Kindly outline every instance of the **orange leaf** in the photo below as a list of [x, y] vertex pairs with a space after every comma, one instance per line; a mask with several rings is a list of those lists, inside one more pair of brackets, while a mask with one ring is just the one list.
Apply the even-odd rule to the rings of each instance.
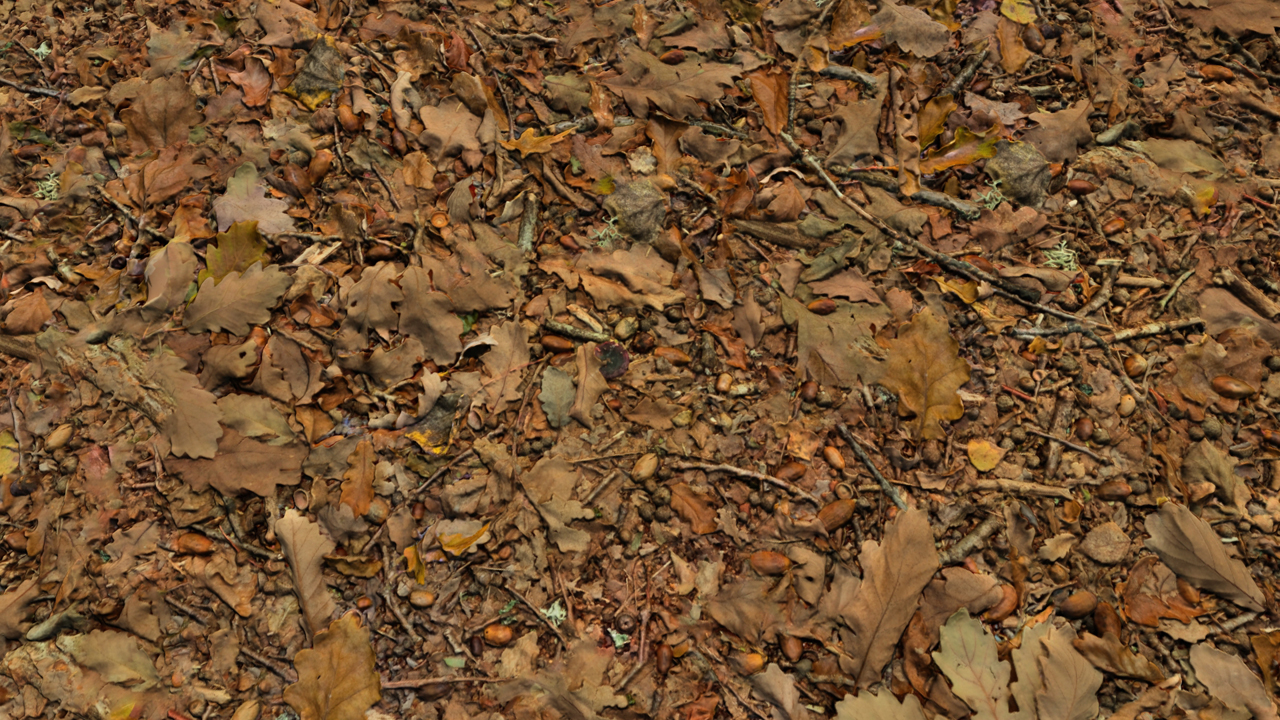
[[699, 534], [708, 534], [716, 531], [716, 513], [709, 505], [706, 497], [696, 493], [687, 483], [680, 483], [671, 488], [671, 508], [684, 519], [689, 522], [693, 531]]
[[951, 168], [971, 164], [980, 159], [989, 158], [995, 156], [995, 145], [999, 138], [997, 134], [989, 131], [987, 136], [978, 136], [963, 126], [956, 129], [955, 138], [949, 143], [926, 157], [920, 164], [920, 171], [924, 174], [933, 174]]
[[753, 94], [761, 110], [766, 127], [774, 134], [780, 133], [786, 125], [788, 117], [788, 104], [789, 86], [787, 76], [783, 74], [757, 71], [746, 76], [751, 84]]
[[369, 441], [361, 441], [347, 459], [349, 464], [348, 470], [344, 473], [340, 501], [352, 508], [355, 517], [361, 517], [368, 512], [374, 496], [373, 485], [376, 456]]
[[531, 154], [549, 152], [554, 144], [566, 138], [575, 131], [574, 127], [556, 135], [544, 136], [537, 136], [532, 128], [527, 128], [519, 138], [513, 141], [501, 140], [500, 145], [509, 150], [518, 150], [523, 158]]

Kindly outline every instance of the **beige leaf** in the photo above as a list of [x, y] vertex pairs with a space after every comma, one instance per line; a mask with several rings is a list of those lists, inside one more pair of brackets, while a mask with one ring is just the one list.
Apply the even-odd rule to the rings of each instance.
[[177, 456], [213, 458], [216, 452], [218, 440], [223, 432], [219, 422], [222, 415], [216, 404], [216, 397], [202, 388], [197, 377], [185, 370], [185, 362], [175, 355], [166, 352], [154, 357], [147, 366], [146, 375], [151, 384], [158, 387], [173, 404], [166, 415], [151, 418], [158, 423], [170, 442], [172, 453]]
[[271, 316], [270, 309], [288, 289], [292, 280], [274, 264], [264, 269], [260, 263], [252, 266], [243, 274], [231, 272], [216, 284], [213, 278], [206, 279], [201, 286], [196, 298], [187, 309], [184, 318], [184, 326], [192, 333], [225, 331], [238, 336], [247, 335], [251, 325], [267, 323]]
[[1219, 536], [1208, 523], [1200, 519], [1184, 506], [1173, 502], [1168, 502], [1156, 513], [1148, 514], [1144, 525], [1151, 536], [1146, 545], [1157, 554], [1170, 569], [1196, 587], [1213, 592], [1245, 608], [1261, 612], [1265, 605], [1265, 597], [1245, 565], [1228, 554]]
[[1247, 709], [1256, 720], [1276, 720], [1277, 714], [1275, 705], [1261, 681], [1237, 655], [1231, 655], [1201, 643], [1191, 648], [1190, 659], [1198, 680], [1209, 690], [1211, 696], [1220, 700], [1229, 707]]
[[576, 351], [577, 383], [569, 416], [589, 429], [594, 428], [594, 422], [591, 416], [592, 409], [608, 386], [608, 382], [601, 373], [602, 362], [595, 352], [597, 343], [587, 343], [578, 347]]
[[482, 121], [457, 101], [448, 101], [437, 107], [425, 105], [418, 110], [425, 129], [419, 137], [419, 141], [431, 154], [434, 162], [438, 164], [445, 158], [455, 156], [465, 151], [478, 151], [480, 147], [478, 132]]
[[837, 713], [836, 720], [866, 720], [872, 718], [879, 720], [927, 720], [917, 695], [909, 694], [899, 702], [891, 691], [881, 690], [880, 694], [874, 694], [869, 691], [864, 691], [855, 696], [851, 694], [845, 696], [835, 707]]
[[259, 182], [258, 171], [254, 163], [243, 163], [227, 181], [225, 194], [213, 200], [213, 206], [218, 222], [218, 232], [225, 232], [236, 222], [257, 221], [260, 233], [282, 233], [294, 230], [294, 219], [285, 213], [288, 208], [288, 202], [266, 197], [266, 187]]
[[183, 76], [176, 73], [172, 76], [158, 79], [142, 88], [129, 107], [121, 110], [119, 114], [136, 152], [142, 152], [148, 149], [158, 150], [177, 143], [186, 142], [192, 127], [202, 121], [203, 117], [196, 105], [196, 100]]
[[934, 660], [951, 682], [954, 693], [973, 709], [975, 720], [1001, 720], [1018, 717], [1008, 709], [1010, 668], [1009, 663], [998, 659], [995, 640], [979, 621], [972, 618], [966, 608], [960, 608], [941, 629], [941, 649], [933, 653]]
[[652, 54], [633, 46], [628, 46], [622, 64], [623, 74], [610, 80], [605, 80], [603, 84], [623, 98], [636, 116], [642, 118], [648, 118], [650, 102], [678, 121], [693, 116], [701, 116], [702, 111], [697, 101], [715, 102], [723, 96], [723, 87], [730, 86], [743, 70], [741, 66], [709, 62], [705, 63], [692, 57], [674, 65], [666, 65]]
[[970, 366], [958, 355], [959, 344], [951, 337], [946, 320], [926, 309], [901, 328], [890, 347], [886, 373], [880, 382], [899, 396], [899, 412], [905, 417], [914, 417], [910, 423], [915, 435], [922, 439], [943, 439], [946, 435], [939, 422], [959, 419], [964, 413], [964, 406], [957, 392], [970, 378]]
[[405, 296], [392, 282], [397, 273], [394, 265], [387, 262], [381, 262], [371, 268], [367, 267], [363, 270], [359, 281], [346, 292], [347, 305], [346, 309], [347, 315], [344, 325], [364, 334], [371, 329], [386, 337], [389, 330], [397, 325], [398, 317], [393, 305], [403, 300]]
[[463, 320], [454, 313], [452, 302], [446, 294], [433, 290], [430, 276], [424, 268], [413, 266], [406, 269], [399, 283], [405, 300], [400, 304], [399, 333], [415, 338], [421, 342], [427, 357], [442, 367], [452, 364], [464, 347], [460, 339], [464, 328]]
[[69, 654], [83, 667], [96, 671], [108, 682], [129, 686], [136, 690], [144, 690], [159, 684], [159, 678], [152, 659], [139, 645], [137, 639], [126, 633], [113, 630], [96, 630], [88, 634], [62, 636], [57, 640], [58, 647]]
[[795, 719], [799, 717], [799, 693], [795, 685], [795, 680], [794, 676], [784, 673], [776, 663], [770, 663], [764, 672], [755, 675], [751, 679], [755, 692], [783, 713], [786, 717]]
[[283, 695], [285, 701], [297, 711], [303, 720], [363, 720], [366, 712], [381, 700], [381, 681], [376, 669], [376, 659], [367, 629], [361, 626], [358, 614], [350, 613], [331, 623], [326, 631], [316, 633], [313, 648], [299, 651], [294, 661], [298, 676], [298, 682], [285, 688]]
[[845, 623], [855, 632], [851, 640], [846, 636], [845, 645], [850, 657], [841, 661], [850, 663], [846, 670], [856, 677], [859, 687], [867, 687], [878, 681], [882, 670], [892, 657], [903, 632], [915, 611], [921, 592], [940, 565], [926, 512], [911, 508], [895, 517], [886, 527], [882, 542], [863, 542], [860, 558], [864, 574], [861, 584], [841, 612]]
[[1044, 686], [1036, 693], [1036, 706], [1039, 720], [1093, 720], [1098, 714], [1097, 692], [1104, 678], [1073, 646], [1075, 631], [1068, 625], [1064, 628], [1054, 628], [1042, 642], [1045, 653], [1039, 660], [1039, 668]]
[[278, 485], [298, 485], [302, 478], [301, 467], [309, 452], [305, 444], [280, 447], [248, 438], [236, 430], [227, 428], [217, 444], [217, 455], [211, 459], [181, 460], [170, 461], [169, 468], [180, 475], [197, 493], [211, 487], [230, 497], [247, 490], [261, 497], [274, 497]]
[[150, 256], [144, 274], [148, 290], [148, 298], [145, 307], [156, 311], [161, 314], [166, 314], [182, 305], [186, 302], [189, 289], [195, 278], [197, 267], [195, 252], [189, 243], [171, 242]]
[[15, 639], [22, 636], [23, 626], [28, 614], [28, 608], [31, 603], [40, 593], [37, 580], [33, 578], [25, 581], [12, 590], [0, 596], [0, 637], [8, 639]]
[[312, 633], [319, 633], [338, 608], [330, 595], [322, 571], [323, 557], [335, 548], [335, 544], [321, 533], [318, 524], [308, 520], [296, 510], [290, 508], [276, 524], [276, 532], [292, 571], [295, 591], [299, 598], [308, 626]]

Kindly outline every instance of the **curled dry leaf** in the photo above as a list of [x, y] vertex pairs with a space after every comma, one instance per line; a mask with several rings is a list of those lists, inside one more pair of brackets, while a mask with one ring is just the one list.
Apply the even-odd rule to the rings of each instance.
[[296, 510], [289, 509], [276, 524], [276, 532], [292, 572], [295, 592], [298, 596], [308, 627], [313, 634], [318, 633], [326, 626], [337, 609], [323, 576], [322, 568], [324, 557], [336, 547], [332, 540], [323, 535], [318, 524], [310, 521]]
[[1245, 565], [1228, 554], [1219, 536], [1208, 523], [1195, 516], [1189, 509], [1178, 503], [1168, 502], [1157, 512], [1146, 516], [1146, 529], [1151, 535], [1146, 544], [1170, 569], [1196, 587], [1209, 591], [1228, 599], [1245, 608], [1261, 612], [1265, 605], [1265, 597]]
[[367, 628], [362, 627], [358, 614], [349, 613], [331, 623], [327, 630], [317, 633], [312, 648], [299, 651], [294, 662], [298, 675], [298, 682], [286, 687], [283, 693], [284, 700], [297, 711], [303, 720], [362, 720], [368, 710], [381, 700], [381, 680], [376, 669], [376, 659]]

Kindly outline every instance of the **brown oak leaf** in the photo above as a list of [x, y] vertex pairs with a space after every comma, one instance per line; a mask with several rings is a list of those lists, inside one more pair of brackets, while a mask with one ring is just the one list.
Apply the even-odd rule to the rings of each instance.
[[970, 380], [970, 366], [958, 355], [959, 343], [951, 337], [946, 320], [926, 309], [899, 330], [897, 339], [891, 342], [885, 375], [879, 382], [899, 396], [899, 411], [902, 416], [912, 418], [910, 424], [916, 436], [922, 439], [942, 439], [947, 436], [939, 422], [956, 420], [964, 415], [964, 407], [957, 390]]

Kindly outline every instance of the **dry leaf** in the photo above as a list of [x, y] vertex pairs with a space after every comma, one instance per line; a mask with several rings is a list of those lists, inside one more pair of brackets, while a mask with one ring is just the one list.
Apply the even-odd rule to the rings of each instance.
[[58, 647], [69, 654], [83, 667], [96, 671], [108, 682], [126, 686], [139, 691], [159, 685], [160, 680], [151, 657], [139, 645], [139, 641], [130, 634], [114, 630], [95, 630], [89, 634], [60, 636], [57, 641]]
[[770, 663], [765, 671], [751, 677], [751, 682], [756, 693], [784, 714], [788, 718], [798, 718], [799, 704], [799, 692], [796, 688], [794, 677], [783, 672], [776, 663]]
[[399, 282], [403, 297], [400, 308], [398, 329], [400, 333], [421, 341], [425, 355], [441, 367], [451, 365], [463, 348], [460, 338], [464, 328], [463, 320], [455, 314], [449, 297], [443, 293], [434, 291], [428, 272], [424, 268], [413, 266], [406, 269]]
[[290, 287], [292, 280], [275, 265], [263, 269], [260, 263], [252, 266], [243, 274], [231, 272], [218, 284], [213, 278], [206, 279], [184, 316], [184, 326], [192, 333], [225, 331], [238, 336], [247, 335], [251, 325], [267, 323], [271, 316], [270, 309]]
[[919, 439], [943, 439], [947, 436], [939, 422], [943, 420], [952, 421], [964, 416], [964, 407], [957, 390], [969, 381], [970, 367], [958, 354], [959, 344], [951, 337], [946, 321], [927, 308], [899, 330], [897, 339], [891, 342], [886, 372], [880, 383], [899, 396], [899, 411], [902, 416], [914, 418], [910, 424]]
[[[167, 314], [185, 303], [197, 268], [197, 262], [194, 250], [189, 243], [171, 242], [151, 255], [147, 263], [145, 274], [148, 291], [148, 297], [145, 307], [161, 314]], [[8, 325], [12, 327], [12, 314], [8, 320]]]
[[985, 439], [971, 439], [968, 444], [967, 450], [970, 461], [975, 468], [983, 472], [987, 472], [998, 466], [1007, 451]]
[[589, 429], [593, 428], [592, 410], [608, 386], [608, 382], [600, 371], [603, 363], [595, 351], [598, 346], [594, 343], [587, 343], [577, 347], [575, 361], [577, 371], [576, 386], [573, 391], [572, 404], [568, 410], [568, 416], [576, 420]]
[[1097, 694], [1104, 677], [1073, 647], [1074, 631], [1068, 626], [1051, 630], [1042, 642], [1045, 654], [1039, 661], [1039, 668], [1043, 686], [1036, 694], [1036, 707], [1039, 713], [1038, 720], [1092, 720], [1097, 716], [1099, 708]]
[[398, 316], [392, 305], [403, 300], [405, 296], [392, 281], [397, 273], [395, 266], [387, 262], [380, 262], [376, 266], [364, 268], [359, 280], [347, 292], [346, 318], [343, 324], [345, 328], [352, 328], [363, 334], [372, 329], [385, 338], [389, 336], [389, 330], [398, 324]]
[[425, 105], [418, 110], [425, 129], [419, 137], [419, 142], [432, 154], [432, 161], [438, 165], [446, 158], [455, 156], [467, 151], [480, 151], [480, 145], [478, 134], [482, 121], [458, 102], [446, 102], [437, 107]]
[[308, 627], [312, 634], [319, 633], [329, 622], [337, 607], [330, 594], [322, 572], [323, 558], [336, 547], [333, 541], [323, 535], [317, 523], [310, 521], [296, 510], [289, 508], [276, 524], [275, 530], [291, 568], [295, 592], [298, 596]]
[[698, 534], [703, 535], [715, 532], [718, 528], [716, 521], [716, 511], [711, 508], [707, 497], [697, 493], [686, 483], [678, 483], [671, 487], [671, 508], [691, 525], [691, 529]]
[[185, 361], [166, 351], [154, 357], [147, 365], [146, 377], [172, 400], [172, 406], [162, 418], [155, 418], [168, 438], [174, 455], [195, 458], [213, 458], [223, 431], [219, 423], [222, 415], [216, 404], [216, 397], [202, 388], [197, 377], [185, 370]]
[[40, 593], [37, 580], [33, 578], [23, 582], [13, 589], [0, 596], [0, 637], [12, 640], [22, 636], [30, 604]]
[[692, 116], [701, 116], [703, 112], [697, 101], [714, 102], [723, 96], [722, 87], [733, 85], [734, 78], [741, 75], [743, 68], [736, 65], [705, 63], [691, 57], [675, 65], [666, 65], [652, 54], [633, 46], [627, 46], [621, 66], [624, 74], [602, 83], [623, 98], [636, 116], [643, 119], [648, 117], [650, 102], [677, 120], [684, 120]]
[[784, 73], [759, 70], [746, 75], [752, 90], [752, 94], [761, 111], [765, 126], [776, 135], [785, 129], [788, 119], [789, 77]]
[[1201, 642], [1190, 649], [1190, 661], [1195, 671], [1196, 679], [1208, 689], [1211, 696], [1220, 700], [1229, 707], [1248, 710], [1256, 720], [1276, 720], [1277, 714], [1275, 704], [1261, 681], [1248, 667], [1239, 656], [1225, 653]]
[[180, 475], [197, 492], [213, 487], [225, 495], [232, 496], [246, 490], [263, 497], [274, 497], [278, 485], [298, 485], [301, 480], [301, 468], [309, 449], [303, 445], [280, 447], [251, 439], [232, 429], [227, 429], [218, 443], [218, 451], [214, 459], [170, 461], [169, 468]]
[[245, 272], [256, 263], [264, 263], [267, 244], [259, 232], [256, 221], [234, 223], [227, 231], [216, 236], [217, 244], [208, 247], [206, 253], [206, 269], [200, 272], [197, 282], [202, 283], [205, 279], [212, 277], [218, 283], [231, 272]]
[[227, 181], [226, 193], [213, 201], [213, 207], [218, 220], [218, 232], [225, 232], [236, 222], [257, 221], [259, 232], [270, 233], [291, 232], [294, 228], [294, 220], [284, 212], [288, 209], [288, 202], [266, 197], [266, 188], [258, 182], [258, 171], [253, 163], [243, 163]]
[[374, 496], [373, 484], [375, 477], [375, 466], [377, 457], [370, 442], [362, 439], [347, 459], [349, 467], [343, 476], [340, 502], [351, 507], [356, 517], [361, 517], [368, 513]]
[[1087, 633], [1073, 641], [1075, 648], [1098, 669], [1125, 677], [1143, 680], [1152, 683], [1161, 683], [1165, 678], [1160, 668], [1142, 655], [1132, 651], [1111, 632], [1107, 632], [1104, 636], [1100, 637]]
[[520, 137], [513, 141], [502, 140], [498, 143], [508, 150], [518, 150], [522, 158], [526, 157], [531, 154], [545, 153], [550, 152], [554, 144], [566, 138], [575, 132], [576, 127], [554, 135], [538, 136], [535, 130], [527, 128]]
[[841, 665], [850, 664], [845, 670], [855, 676], [859, 687], [867, 687], [879, 680], [881, 671], [892, 657], [899, 639], [915, 611], [920, 594], [940, 565], [926, 512], [912, 507], [896, 517], [886, 526], [882, 542], [865, 541], [861, 547], [860, 561], [863, 568], [863, 579], [857, 590], [840, 612], [844, 622], [854, 633], [852, 639], [845, 634], [845, 646], [850, 658], [842, 658]]
[[132, 104], [118, 113], [128, 132], [136, 153], [150, 149], [158, 150], [177, 143], [187, 142], [191, 128], [203, 120], [203, 116], [197, 108], [195, 96], [191, 93], [186, 79], [180, 74], [151, 81], [133, 100]]
[[358, 613], [348, 613], [330, 624], [327, 630], [317, 633], [312, 648], [299, 651], [294, 660], [299, 682], [284, 688], [283, 699], [300, 714], [301, 720], [363, 720], [366, 712], [381, 700], [381, 680], [376, 668], [376, 659], [367, 628], [362, 627]]
[[856, 695], [849, 694], [836, 704], [836, 720], [927, 720], [917, 695], [907, 694], [900, 703], [891, 691], [883, 688], [878, 695], [866, 690]]
[[879, 28], [885, 41], [897, 43], [902, 50], [922, 58], [932, 57], [942, 52], [951, 43], [951, 34], [947, 27], [933, 20], [922, 10], [906, 5], [886, 4], [871, 20], [872, 26]]
[[1261, 612], [1265, 606], [1265, 597], [1245, 565], [1228, 554], [1219, 536], [1209, 524], [1197, 517], [1183, 505], [1167, 501], [1157, 513], [1148, 514], [1144, 525], [1151, 536], [1146, 545], [1158, 555], [1169, 568], [1196, 587], [1213, 592], [1247, 609]]
[[973, 709], [975, 720], [1001, 720], [1024, 717], [1031, 718], [1030, 708], [1015, 714], [1009, 708], [1010, 663], [998, 660], [995, 640], [979, 621], [971, 617], [967, 609], [961, 607], [941, 629], [941, 649], [933, 654], [934, 660], [951, 682], [953, 692]]

